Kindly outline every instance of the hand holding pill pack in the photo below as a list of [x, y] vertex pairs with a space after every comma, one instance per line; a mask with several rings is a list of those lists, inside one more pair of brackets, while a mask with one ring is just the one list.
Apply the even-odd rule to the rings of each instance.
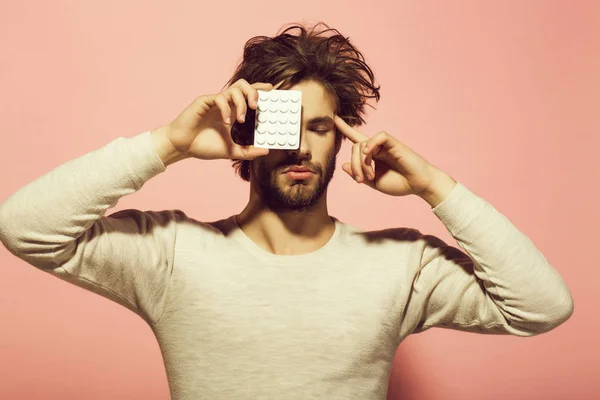
[[300, 138], [302, 98], [302, 92], [297, 90], [276, 90], [264, 91], [258, 90], [259, 97], [257, 105], [254, 135], [254, 146], [263, 148], [276, 149], [294, 150], [299, 148]]

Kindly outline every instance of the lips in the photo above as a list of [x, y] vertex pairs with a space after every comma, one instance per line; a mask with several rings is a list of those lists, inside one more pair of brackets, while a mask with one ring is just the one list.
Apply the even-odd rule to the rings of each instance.
[[312, 170], [306, 167], [300, 166], [292, 166], [287, 168], [283, 171], [284, 173], [291, 172], [307, 172], [314, 173]]

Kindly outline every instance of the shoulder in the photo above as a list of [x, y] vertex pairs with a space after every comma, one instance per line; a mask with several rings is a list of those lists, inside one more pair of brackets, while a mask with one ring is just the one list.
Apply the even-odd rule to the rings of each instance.
[[367, 244], [399, 243], [414, 242], [424, 239], [427, 235], [422, 234], [418, 229], [407, 227], [397, 227], [385, 228], [377, 230], [366, 230], [344, 222], [339, 222], [343, 240], [349, 243], [354, 243], [361, 242]]
[[188, 215], [185, 211], [178, 209], [154, 210], [125, 209], [113, 213], [107, 216], [108, 219], [125, 223], [132, 223], [142, 227], [157, 229], [163, 228], [168, 229], [174, 229], [180, 232], [194, 233], [209, 236], [224, 236], [234, 228], [235, 224], [230, 216], [216, 221], [205, 221], [199, 220]]
[[448, 244], [438, 237], [430, 234], [424, 233], [418, 229], [410, 227], [393, 227], [374, 230], [366, 230], [347, 223], [337, 221], [340, 225], [341, 237], [341, 242], [350, 246], [357, 246], [355, 245], [366, 246], [380, 247], [389, 246], [409, 246], [413, 248], [417, 248], [423, 251], [426, 249], [444, 249], [448, 248]]

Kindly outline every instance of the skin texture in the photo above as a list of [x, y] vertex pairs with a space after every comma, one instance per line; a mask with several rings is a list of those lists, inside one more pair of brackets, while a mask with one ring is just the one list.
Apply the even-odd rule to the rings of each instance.
[[[341, 141], [336, 141], [336, 131], [334, 119], [335, 101], [322, 85], [313, 81], [305, 81], [288, 89], [302, 91], [303, 104], [300, 146], [298, 150], [270, 150], [269, 155], [261, 156], [251, 161], [250, 194], [248, 203], [242, 212], [237, 216], [237, 220], [244, 233], [262, 248], [275, 254], [300, 254], [313, 251], [321, 247], [330, 239], [334, 232], [334, 223], [328, 213], [326, 197], [328, 184], [333, 177], [337, 155], [340, 149]], [[295, 165], [300, 165], [310, 169], [315, 173], [305, 180], [294, 180], [284, 173], [285, 169]]]
[[[268, 155], [257, 158], [251, 162], [251, 187], [265, 207], [274, 212], [306, 212], [314, 209], [326, 193], [327, 187], [334, 174], [337, 153], [340, 149], [335, 147], [335, 136], [334, 117], [335, 105], [334, 101], [321, 85], [312, 81], [306, 81], [290, 89], [302, 91], [304, 100], [302, 116], [301, 144], [299, 149], [291, 151], [281, 150], [271, 150]], [[295, 179], [284, 172], [291, 166], [302, 166], [310, 169], [312, 173], [308, 179]]]
[[[249, 200], [246, 206], [236, 217], [237, 222], [248, 237], [265, 250], [275, 254], [301, 254], [314, 251], [323, 246], [333, 235], [335, 225], [327, 209], [327, 187], [333, 176], [342, 141], [336, 139], [336, 132], [353, 142], [351, 153], [341, 168], [358, 183], [392, 196], [417, 195], [434, 207], [444, 200], [456, 186], [456, 181], [413, 151], [387, 132], [379, 132], [371, 137], [348, 125], [335, 114], [335, 100], [319, 82], [304, 81], [288, 89], [302, 91], [303, 102], [300, 149], [296, 150], [268, 150], [234, 143], [230, 133], [232, 120], [243, 122], [248, 108], [256, 109], [258, 97], [257, 90], [271, 90], [279, 87], [264, 83], [251, 84], [241, 79], [219, 94], [200, 96], [171, 123], [151, 133], [158, 153], [165, 165], [190, 157], [202, 159], [251, 159]], [[308, 167], [314, 173], [305, 179], [297, 179], [284, 172], [292, 166]]]

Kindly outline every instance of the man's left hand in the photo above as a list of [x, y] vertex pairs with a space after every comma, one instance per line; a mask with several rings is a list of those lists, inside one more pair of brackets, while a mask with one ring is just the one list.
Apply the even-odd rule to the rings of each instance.
[[371, 137], [350, 126], [337, 115], [334, 117], [336, 128], [353, 143], [351, 161], [343, 164], [341, 168], [359, 183], [363, 183], [383, 193], [394, 196], [418, 195], [426, 200], [433, 206], [442, 201], [449, 193], [456, 182], [448, 175], [431, 164], [404, 144], [386, 132], [381, 132]]

